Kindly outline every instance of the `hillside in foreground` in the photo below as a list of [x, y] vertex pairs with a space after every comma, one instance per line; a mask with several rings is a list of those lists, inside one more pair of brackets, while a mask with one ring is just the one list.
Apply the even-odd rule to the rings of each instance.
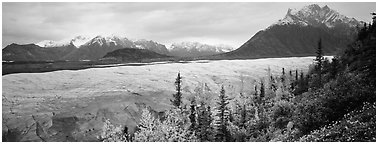
[[[183, 79], [179, 72], [175, 81], [176, 90], [170, 101], [172, 107], [157, 117], [153, 116], [148, 106], [142, 110], [141, 119], [135, 132], [127, 131], [129, 129], [113, 125], [109, 120], [105, 121], [99, 140], [105, 142], [121, 141], [128, 142], [198, 142], [293, 142], [297, 141], [304, 142], [376, 142], [376, 28], [375, 13], [373, 13], [373, 22], [359, 29], [358, 37], [344, 51], [340, 51], [331, 61], [324, 57], [322, 39], [317, 42], [316, 56], [307, 73], [287, 72], [283, 67], [281, 74], [273, 75], [268, 68], [266, 76], [258, 81], [252, 81], [253, 86], [246, 89], [240, 89], [238, 94], [231, 90], [231, 95], [222, 83], [219, 93], [214, 100], [207, 85], [202, 88], [195, 89], [194, 96], [189, 98], [189, 104], [183, 101], [181, 88]], [[241, 86], [245, 81], [241, 77]]]

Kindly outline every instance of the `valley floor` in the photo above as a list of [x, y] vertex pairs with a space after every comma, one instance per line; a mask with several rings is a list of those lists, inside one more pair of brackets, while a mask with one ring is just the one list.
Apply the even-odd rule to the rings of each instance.
[[314, 57], [295, 57], [291, 58], [279, 58], [247, 60], [196, 61], [181, 63], [157, 63], [149, 65], [130, 66], [120, 66], [104, 68], [93, 68], [81, 70], [65, 70], [41, 73], [23, 73], [2, 75], [2, 97], [3, 133], [9, 131], [14, 133], [14, 139], [18, 141], [43, 141], [43, 134], [50, 136], [44, 141], [96, 141], [96, 136], [100, 133], [104, 118], [108, 118], [115, 124], [136, 127], [140, 114], [140, 110], [143, 105], [151, 106], [157, 113], [170, 107], [169, 99], [174, 91], [174, 83], [177, 73], [180, 72], [183, 78], [184, 102], [189, 93], [194, 93], [195, 88], [206, 83], [214, 93], [219, 92], [221, 84], [225, 86], [226, 94], [231, 97], [238, 94], [242, 89], [251, 88], [253, 81], [258, 81], [267, 75], [268, 68], [274, 74], [279, 74], [284, 67], [286, 71], [292, 70], [307, 71], [309, 66], [313, 61]]

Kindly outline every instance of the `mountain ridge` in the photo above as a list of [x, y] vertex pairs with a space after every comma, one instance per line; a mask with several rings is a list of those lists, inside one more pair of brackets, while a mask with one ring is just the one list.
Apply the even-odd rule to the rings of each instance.
[[[217, 59], [228, 58], [238, 59], [255, 58], [281, 57], [300, 56], [311, 56], [315, 55], [315, 51], [317, 46], [317, 42], [322, 38], [324, 54], [331, 55], [336, 54], [336, 52], [345, 49], [349, 43], [350, 43], [356, 38], [357, 32], [357, 27], [363, 24], [359, 21], [342, 15], [326, 6], [322, 8], [318, 5], [314, 4], [305, 7], [298, 11], [294, 11], [289, 8], [285, 17], [265, 29], [258, 32], [236, 50], [230, 52], [212, 56]], [[353, 24], [349, 22], [353, 20]]]
[[351, 27], [362, 25], [364, 23], [361, 21], [357, 21], [357, 20], [353, 18], [349, 18], [341, 14], [335, 10], [331, 9], [326, 5], [324, 7], [320, 7], [320, 6], [316, 4], [314, 4], [306, 6], [299, 10], [289, 8], [285, 17], [272, 25], [297, 24], [308, 26], [306, 25], [318, 26], [323, 24], [328, 27], [331, 28], [341, 24], [350, 26]]

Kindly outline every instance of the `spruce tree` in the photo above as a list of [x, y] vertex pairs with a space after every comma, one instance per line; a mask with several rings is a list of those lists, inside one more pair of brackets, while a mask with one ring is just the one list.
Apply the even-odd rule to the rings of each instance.
[[322, 65], [324, 60], [322, 46], [322, 40], [320, 39], [319, 38], [318, 45], [316, 53], [315, 65], [315, 69], [317, 76], [317, 80], [316, 78], [315, 82], [316, 80], [315, 87], [321, 87], [322, 83], [322, 74], [321, 76], [322, 72], [322, 67], [323, 67]]
[[206, 111], [206, 119], [207, 131], [209, 134], [208, 133], [207, 137], [209, 141], [214, 141], [214, 129], [215, 128], [211, 127], [211, 124], [214, 119], [212, 114], [211, 107], [208, 105], [207, 104]]
[[285, 79], [285, 70], [286, 69], [282, 68], [282, 73], [281, 82], [284, 83]]
[[257, 85], [254, 85], [254, 98], [256, 99], [258, 96], [258, 90]]
[[222, 85], [219, 97], [219, 101], [217, 102], [218, 108], [217, 106], [217, 111], [216, 116], [217, 118], [215, 122], [216, 124], [216, 131], [215, 140], [219, 142], [229, 141], [230, 139], [229, 133], [227, 129], [228, 117], [227, 113], [228, 111], [227, 105], [229, 104], [228, 99], [225, 93], [224, 87]]
[[260, 98], [264, 98], [265, 96], [265, 88], [263, 80], [261, 80], [260, 94]]
[[304, 75], [303, 71], [301, 71], [299, 78], [297, 82], [297, 85], [294, 91], [294, 95], [298, 95], [303, 93], [307, 91], [308, 90], [306, 82], [306, 79]]
[[238, 98], [236, 102], [235, 100], [235, 104], [236, 108], [234, 112], [233, 110], [234, 119], [235, 118], [234, 122], [235, 126], [240, 127], [238, 128], [242, 128], [246, 126], [245, 125], [247, 117], [247, 107], [248, 103], [246, 98], [241, 94], [241, 96], [239, 100]]
[[134, 141], [139, 142], [148, 142], [159, 141], [160, 138], [159, 137], [156, 133], [155, 131], [158, 125], [157, 121], [155, 119], [150, 112], [148, 108], [149, 107], [147, 107], [143, 109], [142, 112], [139, 125], [138, 124], [138, 128], [141, 129], [135, 133], [134, 137]]
[[172, 99], [170, 100], [173, 106], [177, 107], [175, 108], [180, 108], [181, 103], [182, 105], [182, 100], [181, 85], [182, 77], [180, 76], [180, 72], [179, 72], [175, 82], [176, 89], [176, 93], [174, 94], [173, 95], [173, 101]]
[[332, 59], [330, 72], [332, 80], [334, 78], [335, 78], [338, 72], [338, 68], [339, 62], [338, 58], [335, 57]]
[[290, 70], [289, 73], [290, 78], [292, 78], [292, 70]]
[[200, 105], [197, 110], [197, 114], [198, 114], [197, 118], [198, 126], [196, 129], [196, 134], [198, 138], [201, 142], [212, 141], [212, 137], [211, 136], [213, 132], [210, 126], [212, 119], [211, 120], [211, 115], [210, 106], [206, 106], [206, 104], [204, 101], [200, 101], [199, 104]]
[[316, 53], [316, 57], [315, 61], [316, 63], [316, 67], [315, 67], [317, 71], [320, 71], [322, 67], [322, 62], [324, 59], [323, 55], [322, 40], [320, 39], [319, 38], [318, 45]]
[[244, 104], [241, 109], [240, 114], [240, 118], [239, 127], [241, 127], [245, 128], [246, 126], [245, 125], [247, 121], [247, 112], [246, 105]]
[[196, 131], [195, 130], [197, 126], [196, 117], [196, 101], [194, 96], [191, 100], [190, 109], [190, 113], [189, 117], [191, 124], [189, 129], [192, 131]]

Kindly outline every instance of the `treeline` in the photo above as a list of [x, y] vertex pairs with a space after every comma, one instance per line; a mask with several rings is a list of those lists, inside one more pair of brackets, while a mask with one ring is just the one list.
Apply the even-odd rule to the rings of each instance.
[[330, 60], [323, 58], [321, 39], [318, 43], [317, 55], [307, 74], [294, 70], [286, 71], [282, 68], [282, 74], [277, 76], [272, 75], [268, 69], [268, 76], [255, 83], [248, 94], [242, 93], [231, 99], [222, 86], [214, 106], [206, 93], [197, 92], [196, 97], [192, 97], [188, 106], [183, 105], [181, 87], [182, 78], [179, 73], [175, 81], [176, 91], [171, 100], [173, 108], [165, 112], [164, 118], [156, 118], [152, 116], [148, 108], [144, 109], [140, 121], [139, 130], [132, 134], [128, 134], [127, 130], [114, 126], [106, 121], [103, 132], [98, 139], [102, 141], [139, 141], [143, 142], [160, 141], [177, 141], [181, 142], [192, 141], [240, 142], [253, 141], [376, 141], [375, 104], [376, 95], [375, 48], [376, 34], [375, 14], [372, 23], [361, 28], [355, 42], [344, 51]]

